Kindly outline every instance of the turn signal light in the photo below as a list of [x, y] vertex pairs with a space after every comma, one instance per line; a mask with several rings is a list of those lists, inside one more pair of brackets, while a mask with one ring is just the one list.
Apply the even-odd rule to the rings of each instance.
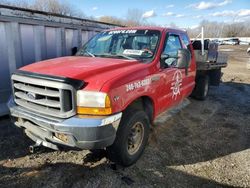
[[101, 108], [91, 108], [81, 107], [77, 107], [77, 112], [78, 114], [91, 115], [108, 115], [112, 114], [112, 110], [111, 107]]

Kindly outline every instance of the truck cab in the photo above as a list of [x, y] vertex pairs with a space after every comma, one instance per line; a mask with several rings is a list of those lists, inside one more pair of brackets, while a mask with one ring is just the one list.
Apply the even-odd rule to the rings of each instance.
[[23, 128], [27, 136], [37, 143], [30, 147], [32, 152], [34, 147], [43, 146], [59, 150], [62, 146], [81, 149], [106, 149], [109, 158], [114, 161], [124, 166], [128, 166], [136, 162], [143, 152], [148, 140], [150, 129], [153, 125], [153, 121], [159, 114], [180, 103], [193, 92], [196, 85], [196, 79], [197, 69], [194, 51], [188, 35], [184, 30], [156, 27], [135, 27], [131, 28], [118, 28], [101, 32], [95, 36], [88, 42], [73, 56], [58, 58], [35, 63], [24, 67], [16, 71], [12, 76], [13, 96], [9, 102], [10, 111], [16, 126]]

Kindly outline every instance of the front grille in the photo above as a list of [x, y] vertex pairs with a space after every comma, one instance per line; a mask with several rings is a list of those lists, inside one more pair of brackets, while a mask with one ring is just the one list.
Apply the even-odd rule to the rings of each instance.
[[67, 118], [76, 114], [75, 93], [75, 89], [71, 85], [64, 83], [36, 78], [26, 76], [13, 74], [12, 79], [14, 99], [16, 104], [25, 108], [31, 111], [51, 116], [56, 117], [63, 118]]

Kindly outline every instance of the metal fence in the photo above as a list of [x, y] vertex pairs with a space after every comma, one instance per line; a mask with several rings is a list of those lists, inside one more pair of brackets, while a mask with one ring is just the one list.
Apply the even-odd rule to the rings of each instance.
[[11, 93], [10, 75], [17, 69], [28, 64], [38, 61], [57, 57], [71, 55], [72, 48], [81, 46], [95, 34], [105, 29], [116, 27], [115, 25], [100, 22], [53, 14], [49, 13], [2, 5], [0, 5], [0, 116], [8, 113], [7, 105], [6, 104]]

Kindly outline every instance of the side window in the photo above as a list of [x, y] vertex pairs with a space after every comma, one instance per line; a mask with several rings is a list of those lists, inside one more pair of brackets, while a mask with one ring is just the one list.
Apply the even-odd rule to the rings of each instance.
[[182, 48], [182, 46], [178, 35], [169, 35], [165, 44], [165, 47], [163, 53], [164, 54], [169, 56], [170, 57], [166, 59], [165, 62], [167, 65], [167, 67], [171, 66], [175, 66], [177, 62], [177, 57], [176, 59], [178, 51], [178, 50]]
[[187, 35], [185, 34], [181, 34], [181, 38], [182, 42], [185, 46], [185, 48], [186, 48], [191, 52], [189, 39]]

